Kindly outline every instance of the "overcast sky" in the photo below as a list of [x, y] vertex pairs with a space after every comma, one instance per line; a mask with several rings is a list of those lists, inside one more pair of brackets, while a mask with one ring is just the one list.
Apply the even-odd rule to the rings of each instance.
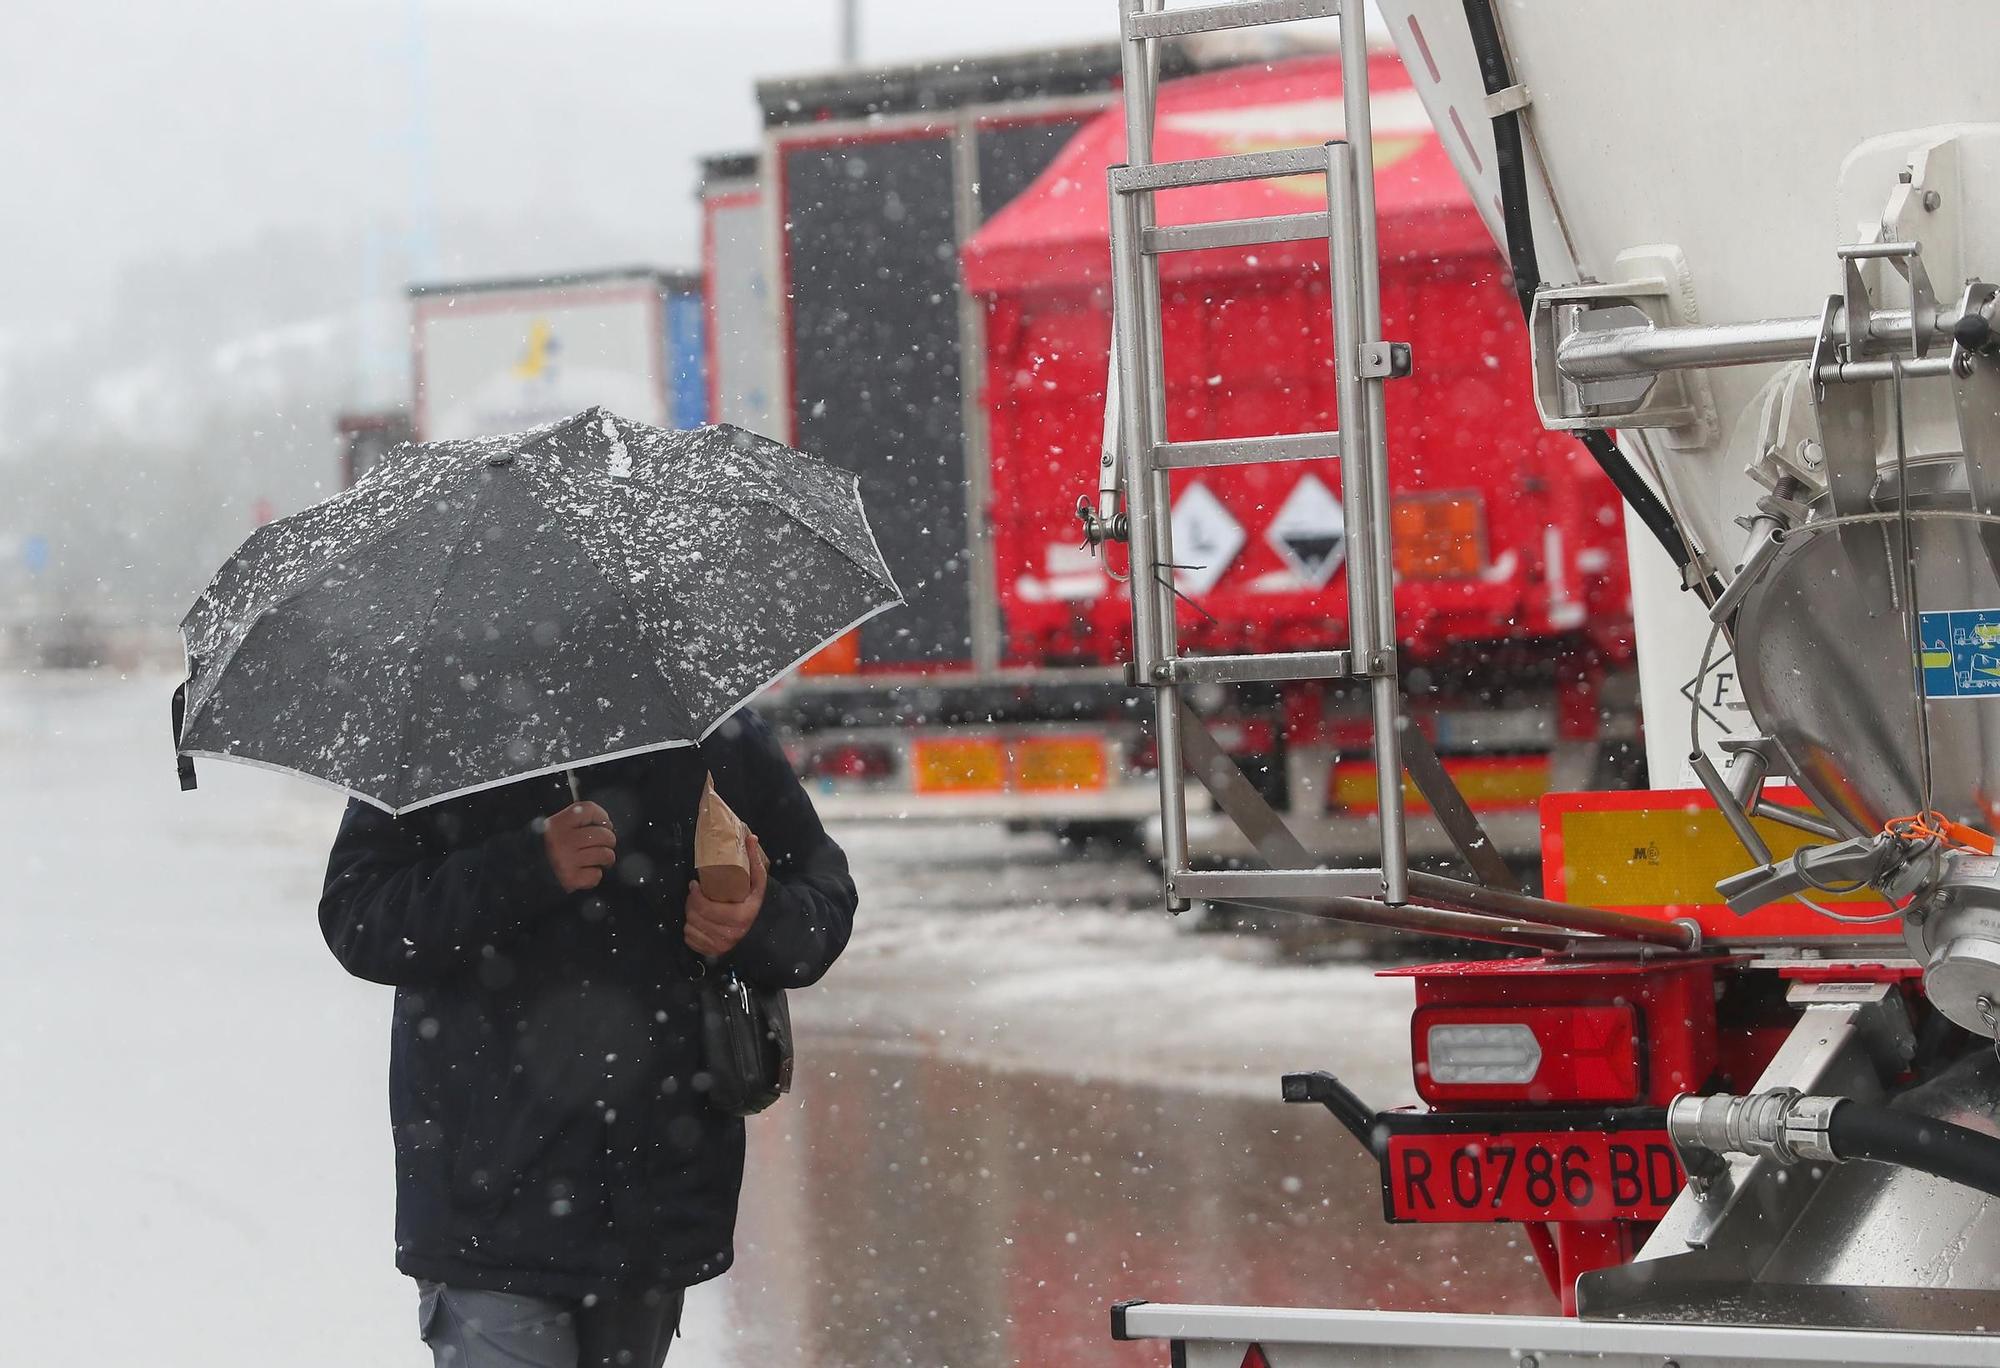
[[[348, 230], [367, 222], [406, 223], [410, 203], [428, 194], [443, 225], [468, 216], [519, 215], [524, 226], [514, 261], [466, 260], [456, 254], [447, 226], [437, 259], [441, 269], [528, 270], [577, 265], [577, 254], [626, 261], [693, 265], [697, 241], [692, 193], [697, 155], [751, 147], [760, 126], [751, 85], [760, 76], [821, 70], [835, 64], [837, 0], [13, 0], [5, 0], [0, 36], [0, 303], [0, 332], [90, 309], [120, 266], [169, 252], [203, 253], [278, 227]], [[863, 0], [863, 60], [885, 62], [1106, 40], [1114, 33], [1115, 0]], [[583, 219], [594, 226], [571, 241], [538, 242], [534, 222]], [[535, 211], [553, 200], [582, 211], [555, 215]]]

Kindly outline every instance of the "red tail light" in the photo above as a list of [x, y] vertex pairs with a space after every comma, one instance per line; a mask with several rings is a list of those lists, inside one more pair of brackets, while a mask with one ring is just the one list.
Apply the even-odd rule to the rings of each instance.
[[1494, 1008], [1420, 1008], [1412, 1018], [1412, 1051], [1417, 1092], [1428, 1103], [1619, 1104], [1637, 1101], [1644, 1091], [1637, 1012], [1630, 1004], [1597, 1006]]
[[810, 752], [803, 768], [805, 777], [844, 780], [872, 780], [890, 777], [896, 772], [895, 756], [888, 746], [877, 743], [838, 743], [818, 747]]

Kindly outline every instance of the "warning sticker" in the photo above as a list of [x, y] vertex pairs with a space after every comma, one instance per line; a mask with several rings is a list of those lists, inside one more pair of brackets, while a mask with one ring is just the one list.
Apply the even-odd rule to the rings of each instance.
[[1186, 487], [1173, 505], [1171, 524], [1178, 587], [1187, 594], [1202, 594], [1213, 588], [1236, 558], [1246, 539], [1241, 524], [1203, 483], [1195, 482]]
[[1925, 696], [1932, 698], [2000, 697], [2000, 609], [1977, 609], [1973, 610], [1929, 611], [1920, 614], [1921, 661]]
[[1324, 586], [1344, 561], [1345, 529], [1342, 505], [1323, 482], [1311, 473], [1300, 478], [1276, 515], [1267, 532], [1265, 539], [1306, 585], [1316, 589]]

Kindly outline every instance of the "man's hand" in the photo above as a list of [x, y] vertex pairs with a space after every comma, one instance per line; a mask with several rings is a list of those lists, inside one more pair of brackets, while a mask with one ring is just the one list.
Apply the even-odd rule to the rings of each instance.
[[594, 802], [582, 801], [568, 806], [546, 819], [543, 832], [545, 849], [552, 871], [565, 892], [573, 893], [598, 887], [606, 870], [614, 866], [616, 837], [608, 813]]
[[703, 955], [720, 956], [734, 948], [745, 936], [758, 916], [768, 883], [768, 863], [757, 837], [752, 833], [748, 838], [752, 879], [749, 895], [740, 902], [722, 902], [711, 899], [702, 892], [698, 880], [690, 882], [685, 915], [685, 939], [690, 948]]

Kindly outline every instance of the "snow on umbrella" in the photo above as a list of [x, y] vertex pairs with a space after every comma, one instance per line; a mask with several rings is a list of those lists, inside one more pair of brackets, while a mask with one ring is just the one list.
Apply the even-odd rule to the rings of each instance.
[[181, 624], [190, 672], [175, 697], [178, 752], [289, 770], [341, 787], [395, 813], [522, 777], [700, 740], [756, 693], [843, 631], [903, 601], [871, 533], [854, 475], [727, 424], [670, 432], [595, 409], [526, 433], [401, 447], [347, 492], [255, 531], [222, 568]]

